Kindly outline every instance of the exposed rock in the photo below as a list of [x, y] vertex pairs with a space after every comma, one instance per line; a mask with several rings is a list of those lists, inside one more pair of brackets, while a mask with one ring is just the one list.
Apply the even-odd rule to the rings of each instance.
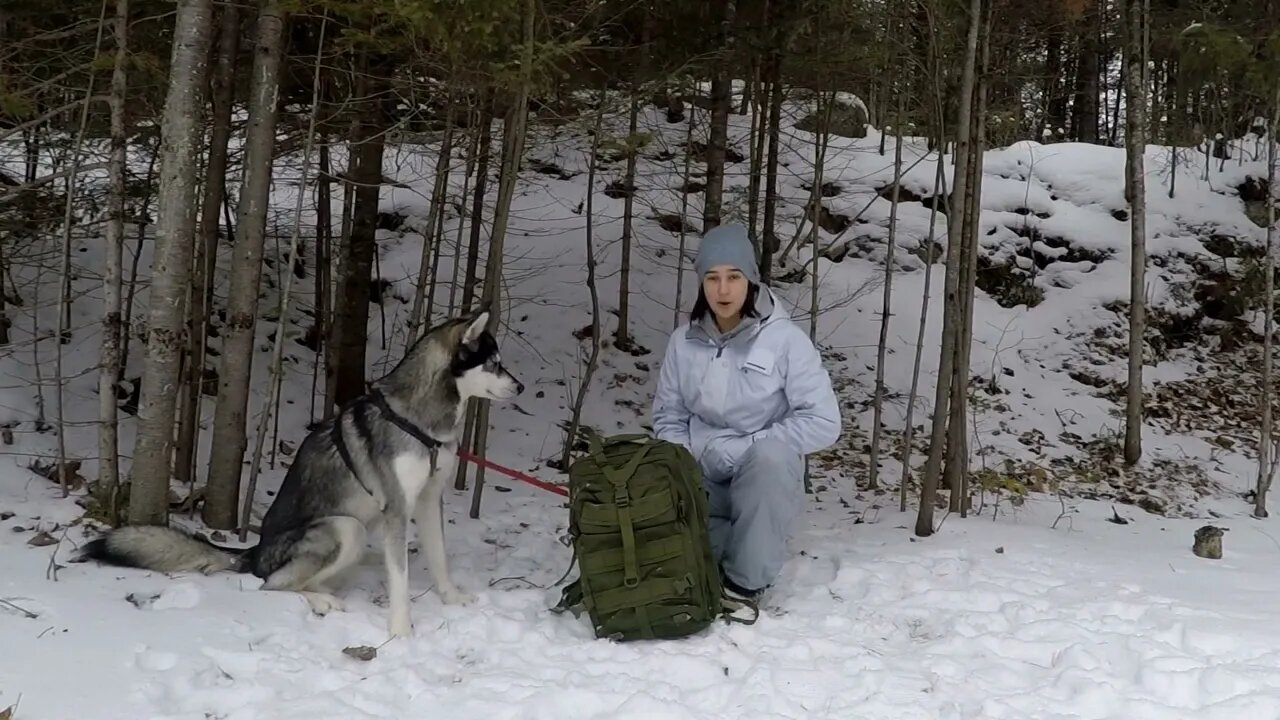
[[608, 197], [614, 199], [623, 199], [630, 195], [634, 195], [635, 191], [635, 187], [624, 180], [620, 180], [609, 183], [603, 192]]
[[[843, 193], [844, 189], [838, 184], [831, 182], [824, 182], [820, 191], [821, 196], [827, 198], [835, 197]], [[808, 192], [812, 192], [813, 185], [810, 182], [802, 183], [802, 188]]]
[[669, 213], [659, 213], [654, 216], [660, 227], [668, 232], [675, 234], [681, 233], [682, 227], [685, 233], [696, 234], [697, 230], [692, 224], [678, 215]]
[[1223, 547], [1222, 538], [1226, 529], [1211, 525], [1203, 525], [1195, 531], [1192, 550], [1196, 556], [1208, 559], [1221, 559], [1223, 555]]
[[[840, 233], [847, 229], [852, 223], [852, 218], [848, 216], [832, 212], [825, 205], [821, 205], [819, 211], [818, 224], [825, 232], [835, 235]], [[813, 212], [809, 211], [809, 221], [813, 220]]]
[[402, 227], [408, 217], [401, 213], [380, 211], [377, 215], [377, 222], [376, 226], [377, 230], [396, 231]]
[[[865, 108], [860, 104], [837, 100], [830, 109], [830, 121], [828, 129], [830, 134], [847, 138], [860, 139], [867, 137], [867, 129], [868, 117]], [[795, 125], [795, 129], [804, 132], [814, 133], [818, 131], [821, 119], [818, 113], [814, 112], [805, 117]]]
[[[899, 187], [898, 192], [898, 202], [921, 202], [925, 199], [921, 196], [904, 187]], [[877, 190], [878, 195], [885, 200], [892, 202], [895, 184], [891, 182]]]
[[1044, 290], [1034, 285], [1030, 274], [1012, 264], [994, 264], [986, 255], [979, 255], [977, 259], [977, 272], [975, 280], [977, 287], [985, 292], [1002, 307], [1011, 308], [1023, 305], [1029, 308], [1034, 307], [1044, 300]]
[[570, 172], [553, 163], [535, 158], [527, 158], [526, 162], [529, 168], [541, 174], [551, 176], [561, 180], [569, 180], [580, 173]]
[[[705, 163], [707, 160], [708, 145], [700, 141], [693, 141], [687, 149], [695, 161]], [[725, 164], [744, 162], [747, 158], [743, 154], [731, 146], [725, 148]]]
[[[1081, 262], [1101, 263], [1111, 256], [1111, 251], [1080, 248], [1065, 239], [1043, 235], [1038, 227], [1029, 224], [1009, 226], [1009, 230], [1029, 241], [1016, 249], [1017, 254], [1031, 259], [1038, 268], [1043, 269], [1056, 262], [1076, 263]], [[1040, 244], [1051, 250], [1061, 252], [1050, 252], [1035, 245]]]

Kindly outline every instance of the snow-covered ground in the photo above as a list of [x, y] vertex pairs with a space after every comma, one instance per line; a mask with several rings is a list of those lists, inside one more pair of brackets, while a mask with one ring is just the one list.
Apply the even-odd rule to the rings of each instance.
[[[1260, 718], [1280, 716], [1280, 657], [1271, 568], [1280, 542], [1239, 496], [1253, 481], [1248, 433], [1222, 440], [1226, 423], [1148, 421], [1143, 465], [1127, 472], [1110, 462], [1123, 428], [1114, 390], [1124, 377], [1123, 303], [1128, 299], [1128, 224], [1123, 211], [1123, 150], [1083, 145], [1022, 143], [988, 152], [984, 167], [981, 286], [974, 325], [974, 466], [993, 482], [1011, 479], [1035, 492], [1021, 505], [989, 491], [976, 518], [944, 517], [941, 532], [923, 541], [910, 536], [915, 514], [896, 511], [897, 451], [915, 354], [931, 210], [915, 199], [900, 207], [887, 375], [889, 436], [880, 489], [864, 487], [888, 220], [893, 144], [880, 156], [875, 130], [862, 140], [833, 138], [823, 178], [835, 186], [824, 204], [844, 233], [823, 231], [817, 339], [842, 395], [847, 431], [838, 446], [814, 458], [815, 492], [793, 544], [795, 555], [756, 626], [718, 626], [704, 636], [677, 642], [619, 645], [592, 640], [585, 621], [549, 613], [570, 558], [561, 498], [489, 473], [480, 520], [466, 517], [470, 490], [446, 496], [450, 550], [460, 584], [481, 597], [475, 607], [441, 607], [414, 557], [415, 638], [385, 644], [384, 581], [375, 552], [346, 589], [347, 611], [315, 618], [297, 596], [258, 592], [252, 576], [171, 577], [66, 562], [89, 529], [72, 526], [81, 509], [25, 465], [54, 453], [54, 435], [35, 431], [34, 381], [43, 377], [46, 418], [56, 420], [53, 386], [56, 272], [44, 271], [35, 297], [36, 271], [12, 255], [14, 279], [27, 304], [8, 308], [14, 322], [12, 354], [0, 357], [0, 405], [15, 434], [0, 482], [0, 709], [17, 704], [15, 718], [604, 718]], [[507, 242], [502, 341], [504, 358], [529, 388], [512, 406], [494, 410], [489, 457], [553, 482], [563, 431], [588, 348], [573, 332], [591, 324], [585, 277], [586, 148], [579, 127], [538, 128], [515, 199]], [[639, 165], [630, 312], [635, 354], [607, 347], [585, 405], [584, 420], [607, 433], [642, 428], [673, 313], [680, 240], [658, 218], [680, 210], [685, 126], [649, 107], [640, 124], [651, 135]], [[1264, 233], [1247, 219], [1236, 188], [1263, 163], [1234, 157], [1219, 165], [1186, 148], [1169, 198], [1169, 149], [1152, 146], [1148, 151], [1149, 300], [1163, 317], [1206, 314], [1196, 296], [1205, 266], [1242, 272]], [[381, 305], [370, 305], [370, 374], [380, 374], [399, 358], [413, 294], [435, 158], [433, 148], [392, 145], [385, 174], [410, 186], [383, 190], [383, 210], [408, 217], [397, 230], [382, 231], [377, 271], [390, 284]], [[101, 242], [88, 227], [76, 241], [72, 339], [62, 347], [68, 455], [85, 459], [80, 473], [93, 479]], [[1222, 381], [1247, 389], [1248, 362], [1223, 372], [1218, 338], [1195, 336], [1182, 348], [1155, 329], [1147, 392]], [[294, 287], [279, 438], [296, 448], [310, 417], [313, 353], [300, 345], [312, 306], [311, 272]], [[622, 200], [603, 194], [625, 167], [614, 158], [598, 166], [594, 224], [606, 334], [616, 327]], [[782, 243], [796, 234], [812, 176], [812, 135], [789, 129], [780, 178]], [[944, 273], [934, 264], [915, 425], [927, 425], [936, 371]], [[917, 140], [908, 140], [903, 188], [918, 198], [932, 195], [936, 164]], [[1228, 531], [1224, 560], [1192, 556], [1191, 535], [1209, 516]], [[285, 229], [296, 198], [296, 168], [282, 162], [272, 202]], [[746, 212], [747, 162], [730, 164], [725, 214], [732, 220]], [[807, 282], [778, 286], [803, 328], [809, 326]], [[259, 514], [290, 460], [284, 451], [259, 481]], [[451, 278], [458, 211], [450, 208], [440, 276]], [[263, 321], [254, 377], [264, 379], [275, 322]], [[750, 117], [733, 115], [730, 142], [745, 157]], [[690, 307], [696, 287], [688, 269], [698, 238], [689, 234], [681, 309]], [[372, 661], [343, 655], [344, 647], [381, 646]], [[126, 416], [120, 439], [126, 457], [133, 445], [133, 420]], [[249, 409], [252, 428], [267, 388], [259, 381]], [[812, 255], [801, 243], [782, 275]], [[133, 342], [129, 379], [139, 373], [141, 346]], [[450, 299], [446, 282], [436, 296], [437, 320]], [[688, 209], [697, 227], [702, 194], [691, 194]], [[945, 247], [945, 216], [938, 215], [933, 240]], [[277, 303], [276, 285], [265, 284], [264, 312]], [[32, 348], [33, 311], [45, 339]], [[625, 132], [625, 116], [609, 118], [615, 136]], [[1219, 324], [1255, 322], [1248, 311]]]
[[[428, 590], [420, 558], [411, 559], [415, 638], [386, 643], [383, 576], [375, 552], [353, 578], [345, 611], [315, 618], [297, 596], [256, 591], [252, 576], [177, 577], [78, 565], [59, 569], [57, 583], [44, 578], [52, 547], [26, 548], [12, 526], [49, 527], [73, 514], [49, 512], [48, 487], [32, 483], [26, 503], [4, 502], [18, 514], [0, 526], [0, 596], [38, 617], [0, 608], [5, 663], [0, 664], [0, 705], [18, 702], [20, 720], [184, 719], [519, 718], [733, 719], [752, 718], [1050, 719], [1089, 718], [1232, 720], [1280, 716], [1280, 632], [1275, 621], [1277, 532], [1249, 518], [1228, 520], [1223, 561], [1200, 559], [1188, 551], [1196, 521], [1161, 519], [1134, 509], [1119, 509], [1126, 525], [1107, 523], [1112, 509], [1090, 501], [1050, 529], [1061, 512], [1058, 502], [1040, 498], [997, 518], [947, 519], [940, 534], [920, 542], [910, 536], [912, 517], [888, 510], [861, 515], [830, 495], [813, 502], [779, 587], [765, 601], [770, 608], [754, 626], [718, 624], [703, 635], [687, 640], [620, 645], [592, 639], [585, 619], [549, 613], [571, 553], [557, 541], [565, 515], [557, 497], [521, 486], [493, 497], [480, 521], [467, 520], [462, 495], [449, 495], [449, 532], [458, 582], [480, 596], [474, 607], [443, 607]], [[364, 662], [342, 652], [356, 646], [379, 646], [376, 658]]]

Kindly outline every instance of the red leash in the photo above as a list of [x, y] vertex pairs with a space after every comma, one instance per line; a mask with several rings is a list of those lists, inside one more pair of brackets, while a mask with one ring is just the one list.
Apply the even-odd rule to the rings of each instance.
[[460, 458], [495, 471], [514, 479], [521, 481], [552, 493], [568, 497], [568, 490], [562, 486], [543, 481], [524, 473], [495, 463], [485, 458], [481, 458], [466, 451], [459, 449], [456, 454]]

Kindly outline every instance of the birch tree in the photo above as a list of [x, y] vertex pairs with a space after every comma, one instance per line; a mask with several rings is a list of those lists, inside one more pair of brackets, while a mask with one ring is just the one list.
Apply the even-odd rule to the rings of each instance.
[[[228, 164], [228, 146], [231, 134], [231, 118], [235, 94], [235, 74], [240, 43], [240, 8], [235, 2], [223, 6], [219, 24], [215, 67], [211, 69], [210, 87], [211, 129], [205, 171], [205, 179], [197, 243], [194, 249], [189, 319], [192, 336], [189, 343], [190, 353], [188, 360], [175, 463], [175, 476], [180, 483], [193, 483], [196, 474], [197, 440], [203, 392], [208, 342], [208, 318], [213, 299], [214, 278], [224, 203], [225, 182]], [[228, 234], [232, 230], [228, 221]]]
[[976, 293], [977, 261], [980, 227], [983, 165], [986, 137], [986, 95], [988, 84], [989, 31], [991, 12], [994, 2], [990, 2], [979, 17], [979, 61], [971, 113], [968, 171], [969, 181], [964, 203], [960, 287], [961, 294], [960, 325], [955, 346], [956, 359], [953, 372], [946, 447], [947, 453], [945, 478], [950, 491], [948, 508], [966, 518], [968, 509], [969, 450], [968, 429], [968, 407], [973, 329], [974, 302]]
[[190, 280], [191, 257], [195, 228], [198, 159], [202, 138], [202, 91], [206, 78], [209, 40], [211, 34], [212, 0], [178, 0], [165, 104], [161, 126], [161, 164], [152, 283], [150, 289], [145, 356], [131, 478], [129, 523], [133, 525], [161, 525], [167, 522], [176, 400], [182, 351], [185, 346], [185, 298]]
[[1144, 155], [1147, 137], [1146, 61], [1147, 57], [1146, 0], [1120, 0], [1126, 41], [1124, 56], [1126, 73], [1125, 84], [1126, 123], [1125, 130], [1126, 168], [1126, 198], [1130, 207], [1131, 253], [1128, 363], [1125, 423], [1124, 460], [1127, 465], [1135, 465], [1141, 457], [1143, 406], [1143, 340], [1146, 326], [1145, 297], [1146, 247], [1145, 238], [1145, 168]]
[[129, 0], [117, 0], [113, 22], [113, 32], [116, 48], [111, 81], [110, 100], [109, 216], [106, 233], [107, 250], [105, 259], [101, 362], [99, 378], [99, 486], [104, 495], [109, 520], [114, 524], [118, 519], [117, 492], [119, 485], [119, 459], [116, 386], [121, 372], [121, 356], [124, 223], [126, 196], [126, 168], [127, 152], [126, 121]]
[[262, 0], [258, 17], [241, 189], [226, 314], [210, 459], [203, 516], [206, 523], [218, 529], [234, 529], [239, 501], [241, 470], [247, 445], [246, 415], [254, 352], [259, 292], [273, 164], [284, 19], [279, 0]]
[[[506, 232], [510, 218], [510, 209], [521, 159], [524, 153], [528, 105], [534, 71], [535, 45], [536, 0], [525, 0], [522, 15], [522, 43], [518, 72], [514, 82], [515, 95], [504, 124], [502, 167], [493, 227], [486, 264], [486, 275], [480, 304], [489, 311], [487, 330], [495, 334], [500, 320], [501, 286], [501, 275]], [[476, 452], [483, 456], [487, 438], [489, 410], [489, 401], [477, 402], [475, 417], [474, 444]], [[477, 471], [469, 515], [473, 519], [478, 517], [484, 482], [484, 468], [480, 467]]]
[[1260, 409], [1261, 415], [1258, 450], [1258, 468], [1253, 513], [1255, 517], [1268, 518], [1267, 497], [1276, 469], [1274, 459], [1275, 443], [1273, 439], [1273, 372], [1275, 273], [1275, 236], [1277, 220], [1276, 201], [1276, 177], [1277, 145], [1275, 134], [1280, 128], [1280, 85], [1274, 96], [1271, 127], [1267, 137], [1267, 220], [1264, 269], [1265, 274], [1264, 305], [1263, 361], [1261, 375]]
[[960, 83], [952, 191], [948, 219], [947, 256], [944, 284], [945, 307], [938, 377], [935, 392], [929, 453], [926, 462], [915, 532], [917, 536], [925, 537], [933, 534], [933, 507], [942, 470], [949, 406], [959, 331], [962, 324], [960, 281], [964, 224], [962, 219], [969, 187], [970, 146], [972, 137], [972, 110], [976, 77], [979, 32], [983, 0], [970, 0], [968, 10], [966, 46]]

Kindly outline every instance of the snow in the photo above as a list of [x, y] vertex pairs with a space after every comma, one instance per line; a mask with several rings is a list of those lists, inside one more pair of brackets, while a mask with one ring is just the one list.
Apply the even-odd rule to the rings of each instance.
[[[1032, 307], [979, 291], [974, 326], [973, 468], [1035, 485], [1024, 499], [987, 489], [973, 518], [938, 513], [942, 528], [932, 538], [913, 538], [914, 513], [897, 512], [898, 450], [915, 355], [931, 210], [914, 200], [900, 206], [886, 378], [888, 440], [880, 490], [864, 487], [890, 201], [893, 148], [874, 128], [861, 140], [833, 138], [823, 177], [841, 190], [823, 204], [849, 223], [843, 233], [820, 232], [820, 247], [850, 251], [841, 263], [822, 257], [817, 337], [846, 409], [844, 438], [812, 462], [814, 489], [792, 543], [793, 555], [755, 626], [724, 625], [682, 641], [618, 644], [593, 639], [585, 619], [550, 613], [570, 561], [563, 498], [489, 472], [479, 519], [467, 516], [471, 490], [446, 493], [446, 529], [455, 581], [479, 598], [473, 606], [443, 606], [431, 590], [420, 554], [411, 556], [414, 638], [387, 642], [385, 582], [377, 540], [341, 594], [346, 609], [316, 617], [296, 595], [260, 591], [252, 575], [175, 576], [66, 562], [90, 533], [78, 506], [26, 463], [56, 454], [55, 436], [34, 428], [37, 378], [48, 421], [57, 424], [51, 361], [63, 352], [68, 452], [94, 478], [101, 245], [88, 212], [77, 222], [71, 342], [55, 344], [57, 271], [38, 271], [11, 258], [14, 281], [31, 303], [7, 308], [14, 323], [0, 405], [16, 436], [0, 466], [0, 709], [17, 704], [17, 719], [196, 719], [419, 717], [478, 718], [1141, 718], [1209, 720], [1280, 716], [1280, 638], [1273, 568], [1280, 543], [1239, 497], [1252, 483], [1251, 447], [1215, 445], [1213, 428], [1181, 432], [1153, 420], [1144, 427], [1145, 461], [1131, 473], [1098, 462], [1122, 430], [1115, 399], [1080, 377], [1111, 387], [1124, 378], [1124, 359], [1099, 349], [1126, 340], [1122, 305], [1128, 302], [1129, 228], [1123, 195], [1124, 150], [1082, 144], [1023, 142], [989, 151], [984, 160], [980, 242], [994, 268], [1015, 264], [1044, 298]], [[540, 173], [528, 161], [514, 197], [505, 263], [501, 339], [504, 361], [528, 386], [524, 396], [492, 413], [490, 459], [547, 480], [564, 479], [553, 467], [588, 348], [570, 333], [591, 323], [584, 284], [586, 145], [572, 127], [537, 129], [527, 155], [563, 170]], [[635, 355], [608, 346], [584, 407], [584, 421], [607, 433], [643, 429], [679, 282], [686, 311], [696, 289], [688, 269], [698, 242], [660, 229], [658, 214], [679, 213], [684, 125], [649, 107], [640, 123], [652, 136], [639, 163], [631, 299]], [[1146, 149], [1151, 302], [1160, 313], [1190, 313], [1198, 261], [1227, 262], [1204, 247], [1215, 234], [1255, 248], [1264, 236], [1247, 218], [1234, 187], [1264, 173], [1251, 137], [1233, 142], [1233, 159], [1205, 167], [1201, 150], [1182, 148], [1172, 199], [1170, 148]], [[434, 148], [391, 144], [385, 174], [407, 185], [383, 189], [382, 208], [409, 217], [398, 231], [380, 231], [377, 273], [391, 284], [381, 304], [370, 305], [369, 374], [380, 374], [399, 358], [412, 305], [435, 157]], [[295, 343], [310, 322], [312, 274], [293, 285], [279, 439], [297, 448], [311, 414], [312, 352]], [[621, 176], [623, 162], [600, 165], [594, 217], [604, 328], [616, 328], [622, 202], [598, 191]], [[797, 234], [813, 176], [812, 134], [786, 129], [779, 215], [784, 247]], [[932, 399], [943, 305], [942, 257], [933, 267], [915, 422], [918, 467]], [[1148, 393], [1180, 380], [1211, 381], [1213, 368], [1184, 347], [1148, 357]], [[937, 164], [918, 137], [906, 139], [904, 190], [931, 196]], [[291, 228], [299, 167], [282, 159], [273, 191], [274, 225]], [[1188, 549], [1195, 529], [1209, 522], [1228, 529], [1223, 560], [1199, 559]], [[728, 167], [725, 208], [734, 220], [746, 213], [747, 162]], [[260, 516], [290, 459], [283, 449], [260, 478], [255, 515]], [[802, 328], [809, 325], [807, 281], [777, 286]], [[454, 277], [458, 217], [449, 206], [440, 277]], [[745, 156], [750, 117], [734, 115], [728, 136]], [[213, 399], [204, 399], [199, 470], [208, 458]], [[808, 225], [783, 274], [811, 260]], [[251, 394], [249, 421], [254, 429], [268, 390], [262, 381]], [[264, 283], [263, 312], [276, 306], [279, 281], [273, 269]], [[133, 417], [125, 414], [120, 433], [126, 465], [134, 436]], [[275, 322], [261, 322], [257, 347], [269, 350]], [[341, 652], [354, 645], [379, 648], [367, 662]], [[932, 240], [946, 249], [946, 216], [938, 214]], [[254, 378], [266, 378], [269, 351], [255, 354]], [[141, 341], [130, 345], [130, 380], [140, 368]], [[445, 282], [434, 300], [438, 321], [451, 295]], [[140, 276], [148, 274], [150, 240], [141, 244]], [[609, 116], [610, 133], [625, 134], [625, 116]], [[58, 544], [28, 544], [42, 530]], [[187, 515], [175, 512], [174, 523], [198, 527]], [[702, 196], [689, 196], [695, 224]], [[460, 161], [450, 182], [461, 191]], [[33, 320], [44, 338], [33, 347]]]
[[[911, 519], [885, 509], [856, 525], [859, 514], [831, 500], [814, 500], [779, 587], [765, 599], [769, 609], [756, 625], [718, 624], [702, 635], [682, 641], [616, 644], [592, 639], [586, 621], [547, 612], [557, 598], [550, 586], [567, 566], [569, 553], [556, 539], [563, 526], [557, 498], [516, 486], [476, 521], [464, 519], [460, 494], [451, 498], [449, 535], [460, 584], [480, 592], [475, 607], [445, 607], [429, 592], [413, 603], [416, 637], [386, 644], [381, 569], [372, 551], [344, 594], [348, 610], [315, 618], [297, 596], [256, 591], [256, 579], [230, 575], [176, 578], [80, 565], [62, 568], [55, 583], [43, 580], [48, 553], [23, 549], [6, 526], [0, 561], [0, 597], [38, 614], [35, 620], [0, 610], [8, 664], [0, 676], [0, 702], [20, 702], [19, 718], [280, 719], [379, 717], [519, 718], [1028, 718], [1271, 718], [1280, 712], [1280, 633], [1273, 620], [1275, 538], [1254, 519], [1226, 520], [1226, 560], [1194, 558], [1186, 549], [1196, 522], [1121, 511], [1128, 525], [1107, 523], [1111, 509], [1089, 502], [1051, 528], [1061, 511], [1055, 500], [1039, 499], [991, 519], [949, 519], [936, 537], [916, 542], [904, 529]], [[16, 507], [11, 525], [48, 506], [49, 488]], [[375, 659], [365, 663], [340, 652], [353, 645], [381, 645]], [[425, 591], [421, 560], [414, 559], [414, 589]], [[129, 594], [160, 597], [138, 608], [123, 598]]]

